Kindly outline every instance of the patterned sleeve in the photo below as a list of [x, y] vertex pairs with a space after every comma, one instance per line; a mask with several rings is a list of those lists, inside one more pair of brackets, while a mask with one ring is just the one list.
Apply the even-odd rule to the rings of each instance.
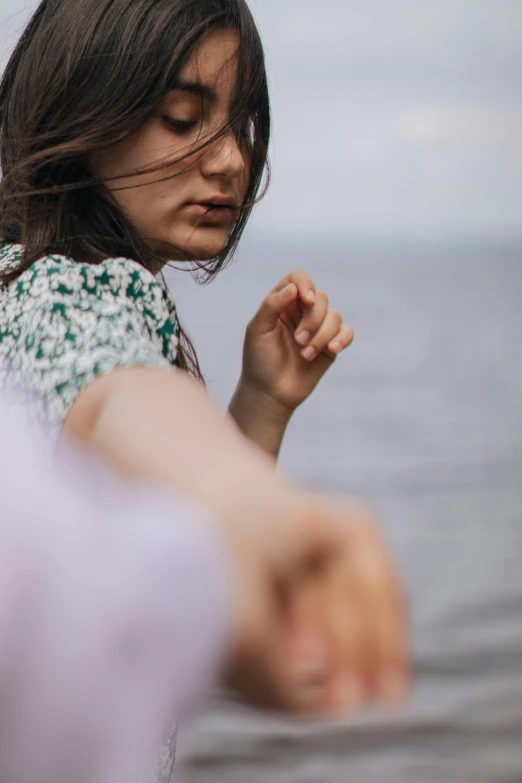
[[33, 396], [47, 423], [54, 427], [61, 425], [76, 397], [94, 378], [116, 368], [135, 365], [154, 365], [170, 369], [175, 364], [179, 335], [179, 326], [174, 307], [162, 285], [146, 270], [135, 262], [127, 259], [110, 259], [97, 266], [75, 264], [59, 257], [50, 256], [30, 268], [18, 281], [16, 291], [18, 310], [22, 304], [10, 335], [16, 342], [12, 367], [14, 376]]

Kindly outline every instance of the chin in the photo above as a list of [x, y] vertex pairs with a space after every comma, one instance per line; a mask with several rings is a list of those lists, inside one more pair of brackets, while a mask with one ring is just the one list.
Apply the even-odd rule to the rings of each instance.
[[228, 242], [230, 232], [221, 230], [211, 229], [203, 229], [199, 228], [188, 236], [182, 237], [170, 237], [168, 243], [166, 241], [162, 247], [162, 254], [168, 256], [170, 260], [187, 261], [210, 261], [220, 254], [225, 248]]

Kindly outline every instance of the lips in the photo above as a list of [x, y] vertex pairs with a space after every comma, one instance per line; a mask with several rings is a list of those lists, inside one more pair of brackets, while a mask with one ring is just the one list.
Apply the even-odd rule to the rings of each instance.
[[201, 223], [205, 223], [218, 224], [228, 222], [234, 219], [236, 211], [233, 199], [214, 199], [208, 201], [190, 204], [190, 208], [194, 215], [200, 219]]
[[220, 196], [218, 195], [207, 199], [203, 199], [195, 203], [206, 205], [213, 208], [216, 207], [227, 207], [231, 208], [235, 206], [235, 201], [233, 197], [229, 196]]

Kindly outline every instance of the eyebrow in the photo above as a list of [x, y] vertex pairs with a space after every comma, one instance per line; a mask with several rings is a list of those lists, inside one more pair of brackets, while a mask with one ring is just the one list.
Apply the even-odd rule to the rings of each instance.
[[183, 80], [178, 80], [174, 86], [174, 91], [180, 91], [195, 95], [205, 99], [212, 103], [217, 103], [217, 96], [215, 90], [211, 87], [202, 83]]

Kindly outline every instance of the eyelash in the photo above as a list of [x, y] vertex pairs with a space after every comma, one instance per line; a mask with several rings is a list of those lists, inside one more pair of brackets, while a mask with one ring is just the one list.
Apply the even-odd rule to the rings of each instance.
[[165, 116], [164, 120], [171, 130], [179, 135], [183, 135], [189, 132], [198, 124], [193, 121], [189, 121], [177, 120], [171, 117]]
[[[198, 123], [194, 121], [177, 120], [169, 116], [165, 116], [163, 121], [168, 125], [169, 129], [178, 135], [184, 135], [189, 133]], [[252, 143], [252, 124], [248, 122], [247, 126], [236, 129], [236, 137], [239, 143]]]

